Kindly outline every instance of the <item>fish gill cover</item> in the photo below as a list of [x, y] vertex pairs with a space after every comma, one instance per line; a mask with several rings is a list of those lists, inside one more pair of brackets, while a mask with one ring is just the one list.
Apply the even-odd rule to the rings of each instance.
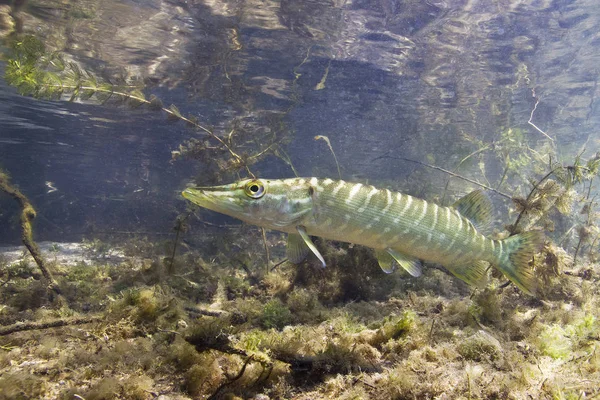
[[[597, 94], [600, 14], [594, 1], [251, 1], [28, 1], [0, 5], [2, 87], [0, 94], [0, 240], [0, 302], [0, 398], [94, 399], [209, 398], [578, 398], [596, 396], [600, 387], [597, 176], [600, 167]], [[246, 180], [296, 177], [320, 178], [305, 195], [318, 196], [321, 182], [352, 181], [353, 187], [379, 187], [363, 194], [375, 207], [392, 209], [386, 190], [427, 200], [415, 212], [414, 221], [431, 208], [442, 210], [473, 190], [485, 190], [496, 209], [486, 230], [480, 200], [456, 205], [466, 230], [477, 227], [492, 241], [528, 250], [504, 259], [521, 264], [535, 282], [535, 297], [522, 292], [500, 272], [475, 264], [486, 285], [470, 287], [450, 274], [468, 279], [474, 265], [422, 264], [395, 251], [309, 237], [310, 230], [296, 230], [286, 253], [299, 262], [309, 251], [323, 258], [311, 257], [297, 265], [286, 260], [285, 235], [194, 208], [179, 195], [187, 186], [208, 187]], [[521, 239], [539, 235], [543, 231], [546, 243], [538, 251]], [[250, 185], [242, 196], [259, 199], [269, 195]], [[390, 274], [394, 260], [414, 275], [399, 270]]]

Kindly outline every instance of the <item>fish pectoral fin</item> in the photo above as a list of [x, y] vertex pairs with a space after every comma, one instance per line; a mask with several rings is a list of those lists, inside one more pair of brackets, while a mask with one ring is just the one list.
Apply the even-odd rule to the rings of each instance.
[[490, 266], [489, 262], [483, 261], [477, 261], [466, 265], [444, 265], [451, 273], [468, 284], [481, 289], [487, 284], [487, 272]]
[[305, 227], [301, 226], [297, 226], [296, 228], [300, 237], [303, 241], [305, 246], [307, 246], [320, 261], [323, 267], [327, 266], [326, 265], [325, 260], [316, 247], [307, 233]]
[[381, 268], [385, 273], [392, 273], [397, 269], [396, 264], [401, 266], [405, 270], [412, 276], [417, 277], [421, 276], [421, 270], [418, 259], [402, 254], [392, 249], [389, 248], [384, 250], [375, 250], [376, 257]]
[[288, 234], [286, 251], [286, 255], [289, 261], [295, 264], [301, 263], [306, 257], [310, 250], [304, 241], [300, 234], [293, 233]]

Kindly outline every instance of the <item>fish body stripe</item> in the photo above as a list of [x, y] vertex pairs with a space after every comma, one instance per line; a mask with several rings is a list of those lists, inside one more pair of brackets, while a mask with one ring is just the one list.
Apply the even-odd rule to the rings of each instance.
[[346, 183], [343, 181], [339, 181], [338, 185], [334, 188], [332, 194], [333, 196], [337, 196], [337, 195], [342, 188], [346, 186]]
[[353, 198], [354, 197], [355, 197], [363, 186], [363, 185], [359, 183], [360, 184], [355, 184], [350, 191], [348, 197], [345, 202], [347, 203], [345, 204], [350, 204]]
[[377, 189], [369, 185], [347, 183], [343, 181], [320, 181], [317, 185], [325, 188], [314, 200], [313, 208], [319, 212], [307, 217], [308, 222], [303, 224], [311, 235], [368, 246], [377, 249], [391, 248], [406, 255], [444, 264], [462, 262], [472, 257], [486, 261], [495, 259], [494, 245], [476, 230], [473, 224], [452, 207], [444, 207], [398, 192], [394, 193], [387, 189]]

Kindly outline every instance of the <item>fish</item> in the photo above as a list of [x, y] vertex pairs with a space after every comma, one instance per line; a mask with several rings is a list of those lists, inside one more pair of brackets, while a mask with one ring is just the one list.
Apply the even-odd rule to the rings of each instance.
[[234, 217], [248, 223], [288, 234], [286, 256], [293, 263], [301, 263], [311, 252], [318, 258], [322, 266], [326, 267], [326, 261], [312, 241], [311, 236], [360, 245], [373, 248], [380, 267], [386, 273], [391, 273], [400, 267], [416, 278], [422, 274], [421, 261], [441, 264], [454, 275], [471, 286], [484, 287], [490, 265], [496, 268], [525, 293], [535, 295], [537, 283], [530, 261], [544, 241], [543, 232], [529, 231], [500, 240], [492, 239], [486, 236], [491, 223], [492, 203], [484, 191], [476, 190], [463, 197], [450, 206], [444, 206], [402, 193], [363, 184], [325, 178], [310, 177], [282, 179], [244, 179], [230, 184], [204, 187], [189, 187], [182, 192], [183, 197], [198, 206]]

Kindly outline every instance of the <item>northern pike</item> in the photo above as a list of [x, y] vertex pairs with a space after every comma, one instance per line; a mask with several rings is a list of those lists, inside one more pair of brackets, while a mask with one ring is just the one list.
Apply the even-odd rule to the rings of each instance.
[[420, 260], [441, 264], [456, 276], [469, 284], [479, 286], [485, 281], [489, 264], [497, 268], [524, 292], [534, 294], [536, 281], [529, 264], [534, 252], [542, 244], [543, 236], [540, 232], [527, 232], [500, 240], [489, 239], [483, 234], [491, 218], [492, 210], [491, 200], [481, 191], [477, 190], [460, 199], [451, 207], [442, 206], [405, 194], [358, 183], [350, 183], [340, 180], [312, 178], [246, 179], [228, 185], [188, 188], [181, 193], [187, 199], [198, 206], [234, 217], [251, 224], [288, 233], [287, 256], [292, 263], [300, 263], [311, 251], [325, 267], [325, 261], [309, 236], [317, 236], [332, 240], [352, 243], [372, 247], [383, 271], [390, 274], [398, 264], [413, 276], [421, 276]]

